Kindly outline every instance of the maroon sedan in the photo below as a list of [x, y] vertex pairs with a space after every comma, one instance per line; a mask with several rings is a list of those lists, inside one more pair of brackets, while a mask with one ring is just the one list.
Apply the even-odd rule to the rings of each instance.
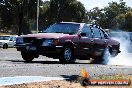
[[59, 22], [61, 23], [56, 23], [50, 26], [50, 27], [43, 31], [43, 33], [33, 34], [23, 35], [18, 37], [15, 45], [18, 51], [20, 51], [23, 59], [27, 62], [31, 62], [34, 58], [40, 57], [38, 56], [41, 55], [54, 58], [55, 59], [59, 59], [60, 62], [64, 63], [68, 63], [75, 62], [76, 59], [85, 60], [92, 58], [99, 61], [102, 60], [103, 56], [108, 52], [111, 54], [109, 55], [115, 56], [120, 52], [119, 47], [120, 49], [120, 44], [118, 41], [112, 40], [104, 30], [100, 27], [95, 25], [82, 23], [66, 22]]

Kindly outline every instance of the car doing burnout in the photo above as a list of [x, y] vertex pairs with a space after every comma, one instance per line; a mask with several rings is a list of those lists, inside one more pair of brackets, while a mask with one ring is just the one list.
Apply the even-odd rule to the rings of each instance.
[[104, 30], [100, 27], [95, 25], [82, 23], [66, 22], [59, 22], [61, 23], [56, 23], [52, 25], [41, 33], [35, 34], [22, 35], [18, 37], [16, 41], [16, 45], [15, 45], [18, 51], [20, 51], [23, 59], [27, 62], [31, 62], [34, 58], [38, 58], [40, 54], [41, 55], [54, 58], [55, 59], [57, 59], [58, 58], [60, 62], [65, 63], [70, 63], [75, 62], [76, 59], [86, 60], [92, 58], [95, 60], [101, 60], [107, 50], [112, 56], [115, 56], [120, 52], [119, 47], [120, 47], [120, 43], [117, 41], [111, 39]]

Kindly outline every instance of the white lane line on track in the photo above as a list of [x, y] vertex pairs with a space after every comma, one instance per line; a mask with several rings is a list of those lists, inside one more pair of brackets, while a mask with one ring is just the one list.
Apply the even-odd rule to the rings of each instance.
[[50, 77], [36, 76], [15, 76], [13, 77], [1, 77], [0, 80], [0, 86], [8, 85], [19, 84], [27, 83], [36, 82], [46, 81], [57, 80], [65, 80], [65, 78], [59, 77]]

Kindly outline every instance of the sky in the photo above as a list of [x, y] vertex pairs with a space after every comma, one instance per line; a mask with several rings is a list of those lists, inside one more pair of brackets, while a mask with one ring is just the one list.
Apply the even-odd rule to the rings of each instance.
[[[93, 9], [91, 8], [98, 7], [102, 8], [109, 5], [108, 4], [108, 3], [114, 1], [119, 2], [119, 0], [76, 0], [79, 1], [84, 4], [85, 8], [88, 10]], [[132, 0], [122, 0], [127, 3], [125, 4], [130, 7], [132, 7]]]
[[[114, 1], [119, 2], [119, 0], [76, 0], [79, 1], [83, 4], [85, 5], [83, 6], [87, 9], [85, 10], [89, 10], [95, 7], [99, 7], [102, 8], [109, 5], [108, 4], [108, 3]], [[125, 4], [130, 7], [132, 7], [132, 0], [122, 0], [127, 3]], [[42, 0], [45, 1], [47, 0]], [[49, 1], [50, 0], [48, 0], [48, 1]], [[62, 0], [62, 1], [63, 1], [64, 0]]]

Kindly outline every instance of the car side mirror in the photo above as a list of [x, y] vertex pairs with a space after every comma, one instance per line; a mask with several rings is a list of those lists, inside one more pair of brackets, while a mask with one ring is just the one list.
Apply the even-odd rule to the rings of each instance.
[[12, 41], [10, 38], [9, 41]]
[[82, 33], [79, 35], [83, 36], [86, 36], [86, 33]]
[[81, 34], [78, 34], [78, 37], [81, 38]]

